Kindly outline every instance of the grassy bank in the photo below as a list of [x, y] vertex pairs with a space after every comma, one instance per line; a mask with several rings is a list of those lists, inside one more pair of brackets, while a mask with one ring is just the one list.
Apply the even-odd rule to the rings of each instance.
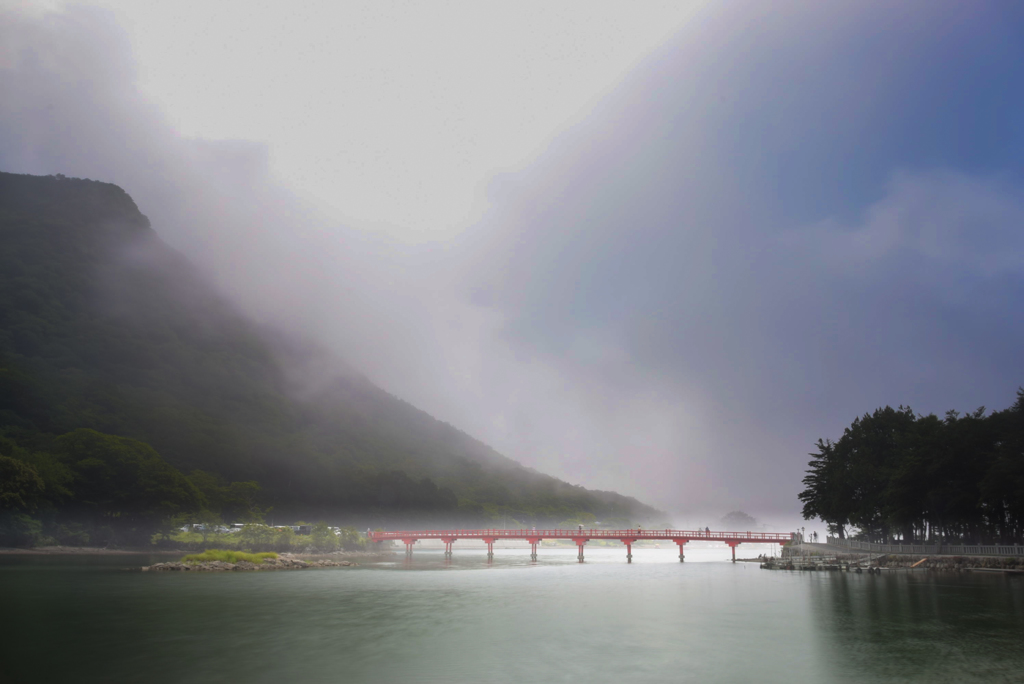
[[277, 559], [279, 554], [273, 552], [249, 553], [239, 551], [222, 549], [208, 549], [202, 553], [194, 554], [189, 554], [182, 558], [182, 562], [193, 563], [220, 561], [235, 564], [241, 561], [245, 561], [256, 564], [261, 564], [266, 559], [270, 558]]

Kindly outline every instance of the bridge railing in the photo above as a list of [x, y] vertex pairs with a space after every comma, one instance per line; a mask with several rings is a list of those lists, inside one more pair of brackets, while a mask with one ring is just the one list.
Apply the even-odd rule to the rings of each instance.
[[827, 544], [845, 547], [849, 549], [883, 553], [910, 553], [910, 554], [1008, 556], [1024, 556], [1024, 546], [1016, 545], [976, 545], [954, 544], [883, 544], [828, 537]]
[[680, 530], [624, 529], [614, 530], [590, 528], [548, 529], [531, 528], [511, 529], [492, 529], [407, 530], [370, 532], [370, 539], [377, 540], [423, 539], [451, 537], [460, 538], [481, 538], [485, 537], [522, 539], [532, 537], [569, 539], [577, 537], [586, 537], [592, 539], [615, 539], [626, 538], [664, 540], [685, 539], [690, 540], [729, 541], [779, 543], [790, 541], [793, 535], [785, 533], [745, 532], [728, 532], [701, 530]]

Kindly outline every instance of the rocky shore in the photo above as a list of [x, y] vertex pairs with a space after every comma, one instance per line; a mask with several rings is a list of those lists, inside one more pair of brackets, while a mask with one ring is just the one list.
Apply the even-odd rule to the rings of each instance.
[[141, 568], [143, 572], [187, 571], [192, 572], [289, 570], [330, 567], [356, 567], [358, 564], [348, 560], [336, 560], [324, 558], [305, 560], [287, 554], [283, 554], [277, 558], [268, 558], [259, 563], [244, 561], [233, 563], [222, 561], [185, 562], [180, 561], [159, 563]]
[[896, 555], [888, 555], [878, 558], [877, 563], [880, 567], [892, 569], [919, 569], [957, 571], [987, 570], [996, 571], [1024, 572], [1024, 558], [1010, 557], [983, 557], [945, 556], [919, 557]]
[[899, 554], [839, 554], [824, 556], [816, 553], [808, 555], [790, 555], [766, 560], [760, 567], [764, 569], [807, 570], [832, 570], [861, 572], [865, 570], [879, 573], [883, 570], [966, 572], [987, 572], [1024, 573], [1024, 558], [1012, 557], [930, 556]]

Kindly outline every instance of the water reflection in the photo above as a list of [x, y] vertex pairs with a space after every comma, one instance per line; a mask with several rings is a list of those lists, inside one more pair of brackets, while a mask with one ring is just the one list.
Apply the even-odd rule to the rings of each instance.
[[896, 571], [878, 576], [841, 573], [829, 573], [810, 582], [816, 626], [814, 647], [822, 650], [836, 666], [836, 681], [862, 681], [867, 672], [878, 681], [951, 681], [1024, 682], [1024, 580], [1015, 576], [974, 573], [956, 574]]
[[690, 550], [681, 565], [674, 550], [634, 549], [634, 563], [626, 564], [622, 548], [588, 548], [586, 564], [577, 564], [575, 548], [543, 549], [534, 563], [527, 550], [497, 550], [490, 564], [485, 552], [420, 552], [369, 567], [267, 573], [149, 574], [124, 572], [123, 566], [151, 561], [121, 557], [0, 559], [0, 614], [13, 630], [0, 641], [0, 682], [275, 682], [534, 682], [792, 682], [1022, 681], [1024, 670], [1024, 578], [972, 575], [895, 574], [883, 576], [758, 570], [757, 565], [727, 563], [728, 549]]

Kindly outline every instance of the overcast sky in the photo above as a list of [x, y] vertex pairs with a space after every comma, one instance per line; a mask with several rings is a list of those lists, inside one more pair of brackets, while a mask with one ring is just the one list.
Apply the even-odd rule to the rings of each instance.
[[1024, 11], [1014, 2], [412, 3], [134, 1], [86, 6], [8, 1], [0, 25], [0, 170], [97, 178], [125, 186], [162, 236], [204, 268], [223, 290], [259, 319], [304, 331], [389, 390], [526, 464], [578, 483], [632, 494], [674, 512], [746, 510], [756, 516], [795, 513], [806, 454], [819, 437], [836, 437], [854, 417], [884, 404], [908, 404], [921, 413], [1007, 407], [1024, 381]]

